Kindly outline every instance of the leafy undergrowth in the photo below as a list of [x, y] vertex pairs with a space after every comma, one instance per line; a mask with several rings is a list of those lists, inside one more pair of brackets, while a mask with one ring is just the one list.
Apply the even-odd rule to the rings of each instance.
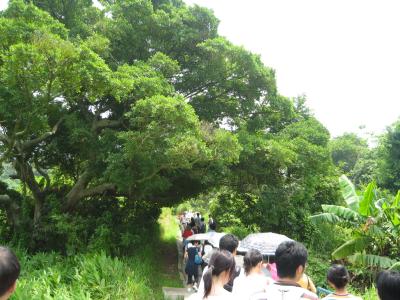
[[178, 287], [182, 285], [177, 272], [177, 258], [175, 239], [178, 224], [167, 209], [160, 218], [161, 230], [160, 238], [138, 250], [135, 250], [132, 256], [120, 257], [111, 257], [103, 253], [83, 254], [67, 257], [54, 253], [40, 253], [33, 255], [28, 255], [25, 251], [16, 250], [22, 269], [16, 292], [11, 299], [52, 300], [80, 300], [137, 299], [163, 299], [161, 286], [173, 286]]

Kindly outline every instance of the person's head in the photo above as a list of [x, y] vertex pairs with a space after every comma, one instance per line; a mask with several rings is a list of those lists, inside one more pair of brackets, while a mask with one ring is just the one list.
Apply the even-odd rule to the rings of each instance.
[[349, 273], [348, 272], [346, 268], [342, 265], [338, 264], [333, 264], [329, 269], [327, 275], [327, 279], [330, 285], [336, 289], [341, 289], [345, 288], [348, 283], [350, 279]]
[[194, 246], [198, 246], [200, 242], [198, 240], [194, 240], [193, 243]]
[[244, 268], [246, 275], [248, 275], [252, 269], [257, 268], [261, 269], [261, 267], [263, 260], [262, 254], [258, 250], [254, 249], [251, 249], [245, 254], [244, 259]]
[[211, 223], [209, 226], [210, 230], [216, 230], [216, 224], [215, 223]]
[[306, 249], [303, 244], [295, 241], [285, 241], [280, 244], [277, 249], [275, 253], [275, 258], [277, 269], [278, 276], [281, 278], [289, 278], [298, 281], [301, 277], [304, 271], [307, 260], [308, 254]]
[[212, 287], [213, 281], [213, 277], [217, 277], [223, 285], [229, 282], [230, 278], [233, 276], [235, 269], [235, 262], [234, 257], [229, 251], [224, 250], [220, 251], [217, 251], [211, 256], [208, 269], [205, 273], [203, 277], [204, 283], [204, 298], [207, 298], [210, 294]]
[[198, 212], [196, 214], [198, 218], [200, 215], [200, 213]]
[[202, 216], [200, 220], [203, 222], [205, 221], [204, 216], [203, 218]]
[[194, 222], [194, 217], [191, 217], [191, 222]]
[[235, 235], [231, 234], [226, 234], [220, 239], [219, 244], [219, 249], [222, 250], [226, 250], [235, 255], [239, 244], [239, 240], [238, 239]]
[[382, 300], [395, 300], [399, 299], [400, 291], [400, 272], [396, 271], [383, 271], [378, 274], [376, 281], [376, 284], [378, 292], [379, 298]]
[[16, 287], [16, 280], [18, 279], [20, 272], [20, 265], [18, 260], [14, 253], [9, 249], [5, 247], [0, 247], [0, 298], [4, 299], [8, 299], [8, 298], [14, 291]]
[[191, 226], [189, 225], [187, 225], [185, 229], [186, 231], [190, 231], [191, 230]]

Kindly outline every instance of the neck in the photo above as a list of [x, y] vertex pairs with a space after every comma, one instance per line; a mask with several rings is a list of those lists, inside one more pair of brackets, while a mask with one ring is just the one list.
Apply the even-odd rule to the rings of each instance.
[[210, 295], [218, 295], [218, 291], [222, 289], [223, 289], [224, 284], [225, 284], [222, 279], [221, 276], [213, 276], [212, 281], [212, 286]]
[[261, 270], [259, 268], [255, 267], [256, 268], [252, 268], [248, 274], [249, 275], [253, 275], [260, 274]]
[[335, 294], [340, 295], [345, 295], [349, 293], [347, 291], [346, 288], [340, 288], [342, 289], [335, 288]]
[[297, 284], [297, 280], [296, 282], [295, 278], [285, 277], [283, 278], [281, 278], [277, 281], [279, 282], [286, 283], [290, 283]]

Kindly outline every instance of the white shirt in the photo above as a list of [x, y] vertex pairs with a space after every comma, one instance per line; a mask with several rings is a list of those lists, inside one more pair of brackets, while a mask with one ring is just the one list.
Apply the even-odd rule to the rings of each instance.
[[206, 298], [203, 298], [204, 292], [205, 291], [201, 292], [199, 291], [196, 293], [191, 295], [187, 300], [230, 300], [235, 299], [231, 293], [227, 291], [222, 287], [218, 287], [215, 292], [214, 290], [214, 295], [211, 295]]
[[265, 292], [268, 285], [273, 283], [272, 279], [267, 277], [262, 274], [251, 274], [247, 276], [238, 276], [234, 281], [232, 293], [237, 299], [241, 299], [245, 300], [252, 298], [250, 297], [256, 294]]
[[[205, 273], [209, 268], [210, 267], [206, 266], [203, 271], [199, 285], [198, 290], [198, 294], [199, 292], [202, 296], [204, 293], [204, 282], [203, 277]], [[243, 277], [245, 276], [243, 267], [241, 270], [237, 278]], [[224, 291], [226, 291], [232, 298], [232, 293], [229, 292], [224, 289]]]
[[318, 296], [315, 294], [299, 286], [291, 285], [285, 285], [277, 283], [272, 284], [268, 285], [264, 293], [260, 293], [255, 295], [250, 298], [252, 300], [299, 300], [303, 299], [312, 300], [318, 300]]

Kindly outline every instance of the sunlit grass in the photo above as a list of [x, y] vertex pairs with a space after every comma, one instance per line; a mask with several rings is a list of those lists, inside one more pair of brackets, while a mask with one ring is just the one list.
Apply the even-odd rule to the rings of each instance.
[[145, 245], [139, 249], [133, 249], [133, 255], [124, 257], [111, 257], [104, 253], [80, 254], [74, 256], [66, 257], [56, 253], [39, 253], [31, 256], [22, 250], [16, 250], [22, 267], [21, 275], [18, 281], [18, 287], [11, 300], [82, 300], [141, 299], [145, 300], [152, 299], [159, 300], [163, 299], [162, 286], [177, 287], [182, 287], [177, 268], [176, 246], [175, 242], [178, 229], [178, 222], [169, 209], [164, 209], [159, 221], [160, 225], [160, 236], [150, 244]]

